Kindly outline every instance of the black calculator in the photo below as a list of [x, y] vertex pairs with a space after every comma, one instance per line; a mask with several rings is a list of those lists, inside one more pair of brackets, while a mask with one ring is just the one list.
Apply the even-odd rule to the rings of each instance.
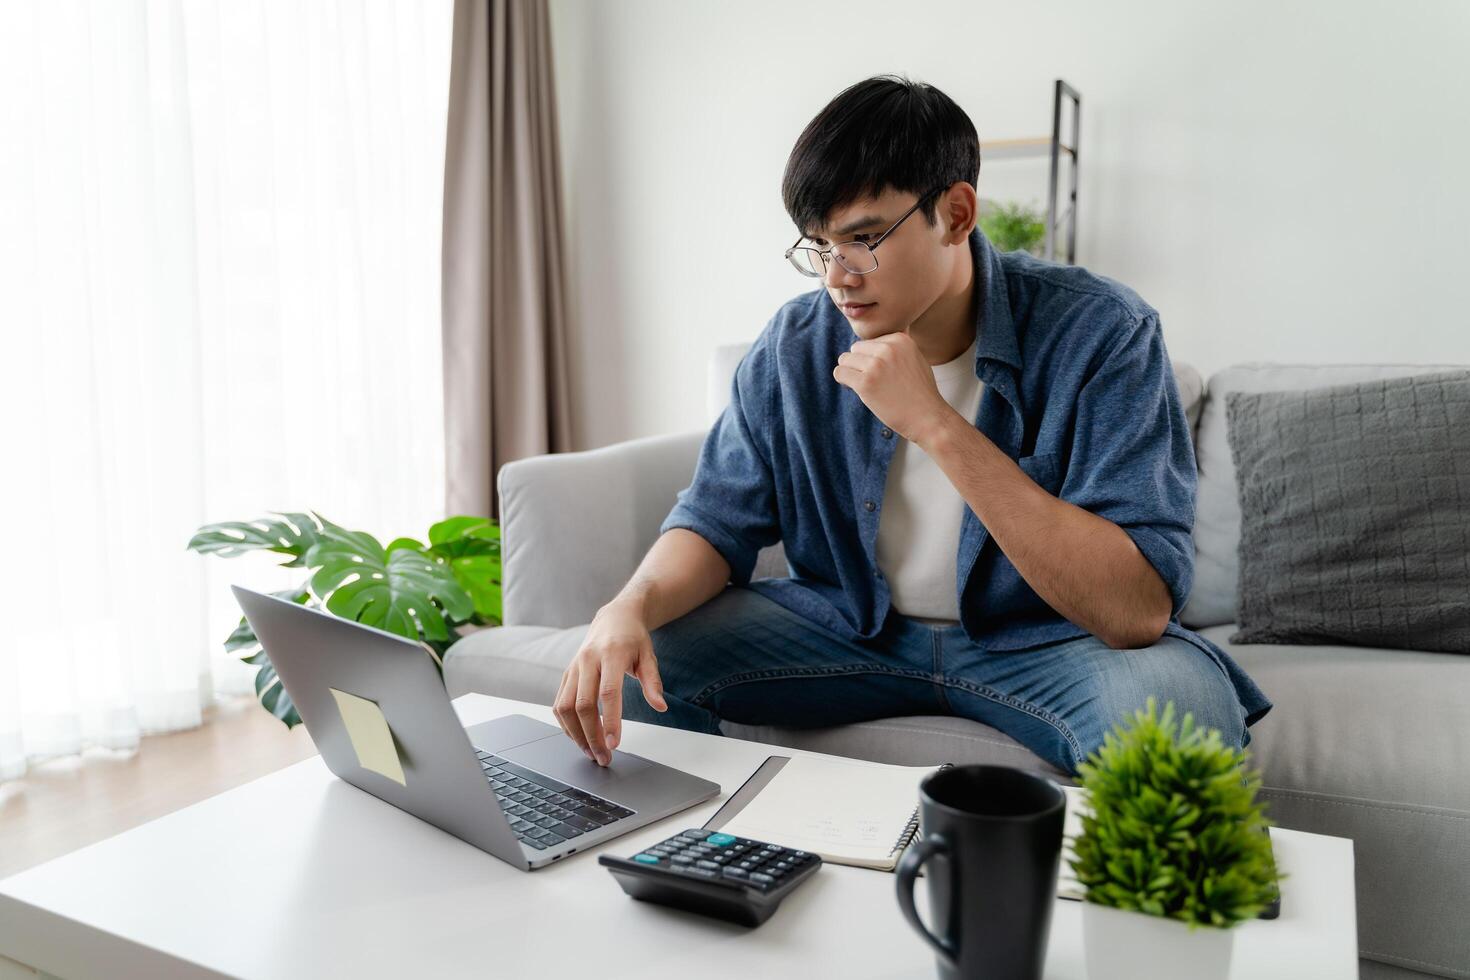
[[817, 855], [764, 842], [701, 829], [688, 829], [628, 858], [599, 855], [598, 862], [608, 868], [627, 894], [637, 899], [675, 907], [754, 927], [770, 917], [786, 895], [817, 871], [822, 862]]

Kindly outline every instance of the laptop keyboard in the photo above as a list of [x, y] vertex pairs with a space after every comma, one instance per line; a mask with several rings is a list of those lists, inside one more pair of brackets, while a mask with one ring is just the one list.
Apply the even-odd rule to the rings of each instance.
[[477, 748], [476, 754], [511, 826], [521, 841], [539, 851], [631, 815], [633, 811], [604, 799], [569, 786], [542, 774], [529, 770]]

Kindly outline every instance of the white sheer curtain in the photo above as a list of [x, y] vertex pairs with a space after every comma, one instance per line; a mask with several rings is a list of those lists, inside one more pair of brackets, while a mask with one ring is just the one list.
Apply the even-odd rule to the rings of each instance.
[[0, 420], [3, 427], [0, 541], [0, 779], [20, 776], [31, 762], [97, 745], [128, 749], [142, 734], [194, 725], [215, 691], [248, 691], [253, 670], [227, 659], [219, 647], [238, 617], [228, 582], [282, 589], [302, 577], [262, 560], [203, 558], [183, 547], [199, 524], [307, 508], [387, 540], [402, 533], [419, 537], [444, 513], [438, 250], [452, 5], [442, 2], [76, 2], [0, 0]]

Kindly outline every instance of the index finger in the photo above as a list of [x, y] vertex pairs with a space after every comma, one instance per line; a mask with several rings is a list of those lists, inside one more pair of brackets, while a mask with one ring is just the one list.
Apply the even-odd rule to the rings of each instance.
[[618, 672], [603, 669], [599, 693], [599, 700], [602, 707], [602, 723], [605, 734], [603, 745], [607, 750], [610, 758], [613, 747], [616, 743], [620, 727], [623, 678]]
[[575, 701], [575, 711], [590, 748], [599, 764], [605, 765], [608, 754], [605, 737], [598, 711], [598, 688], [600, 676], [603, 672], [603, 665], [595, 660], [580, 672]]

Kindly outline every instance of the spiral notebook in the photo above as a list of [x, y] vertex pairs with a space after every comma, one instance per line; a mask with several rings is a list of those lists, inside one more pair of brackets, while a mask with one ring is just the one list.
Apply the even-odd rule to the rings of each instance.
[[918, 829], [918, 786], [926, 776], [950, 765], [913, 767], [860, 761], [828, 756], [771, 756], [703, 827], [816, 853], [828, 862], [891, 871]]

